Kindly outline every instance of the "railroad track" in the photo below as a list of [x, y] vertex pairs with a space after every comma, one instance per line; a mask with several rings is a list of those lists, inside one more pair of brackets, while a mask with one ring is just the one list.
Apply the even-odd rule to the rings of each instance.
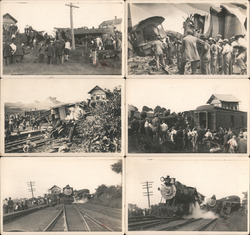
[[129, 218], [128, 223], [128, 230], [131, 231], [204, 231], [218, 219], [205, 219], [201, 218], [195, 219], [194, 218], [188, 219], [178, 219], [170, 217], [168, 218], [160, 218], [149, 216], [147, 217], [143, 216], [145, 217], [140, 217], [136, 218], [136, 217]]
[[137, 231], [146, 230], [153, 227], [158, 226], [162, 224], [166, 224], [177, 219], [173, 218], [160, 218], [152, 216], [144, 216], [142, 217], [133, 217], [129, 218], [128, 223], [128, 230], [131, 231]]
[[57, 215], [55, 217], [48, 225], [44, 230], [44, 232], [47, 231], [113, 231], [112, 229], [102, 223], [86, 213], [84, 211], [73, 205], [64, 205]]
[[176, 224], [172, 224], [168, 226], [164, 226], [158, 229], [157, 231], [202, 231], [206, 230], [207, 227], [214, 223], [217, 219], [218, 218], [212, 219], [206, 219], [200, 218], [196, 219], [192, 218], [192, 219], [176, 221]]
[[44, 133], [43, 135], [42, 133], [35, 136], [27, 138], [28, 137], [22, 137], [22, 138], [18, 140], [5, 143], [5, 153], [19, 153], [23, 152], [23, 148], [27, 141], [27, 140], [31, 140], [29, 141], [36, 143], [37, 148], [38, 147], [43, 145], [47, 142], [51, 140], [49, 139], [44, 139]]

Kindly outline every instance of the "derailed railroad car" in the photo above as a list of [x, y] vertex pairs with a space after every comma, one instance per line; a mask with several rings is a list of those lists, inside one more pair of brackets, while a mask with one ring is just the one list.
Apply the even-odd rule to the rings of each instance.
[[165, 18], [160, 16], [153, 16], [155, 17], [150, 17], [146, 19], [141, 21], [136, 25], [133, 27], [128, 36], [129, 38], [130, 43], [132, 44], [133, 48], [138, 55], [142, 55], [142, 56], [151, 54], [151, 48], [154, 42], [159, 38], [164, 38], [166, 37], [166, 33], [162, 25], [162, 22], [165, 21]]
[[239, 196], [232, 195], [224, 198], [222, 198], [218, 200], [217, 201], [215, 196], [214, 196], [207, 201], [206, 205], [206, 209], [209, 211], [214, 211], [212, 212], [222, 215], [220, 216], [229, 215], [231, 212], [239, 210], [241, 207], [241, 201]]

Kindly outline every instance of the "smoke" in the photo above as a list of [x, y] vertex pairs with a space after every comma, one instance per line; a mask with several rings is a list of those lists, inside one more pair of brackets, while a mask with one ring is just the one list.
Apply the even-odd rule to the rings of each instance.
[[76, 200], [74, 197], [74, 202], [72, 203], [82, 204], [86, 203], [88, 200], [89, 199], [84, 199]]
[[200, 207], [200, 206], [198, 202], [195, 202], [195, 204], [190, 204], [190, 210], [191, 214], [187, 216], [185, 216], [185, 219], [195, 218], [195, 219], [199, 218], [208, 219], [214, 219], [220, 217], [211, 211], [202, 210]]

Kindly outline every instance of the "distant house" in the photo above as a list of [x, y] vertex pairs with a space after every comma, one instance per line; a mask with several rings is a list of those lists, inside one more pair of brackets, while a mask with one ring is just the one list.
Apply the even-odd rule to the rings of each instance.
[[8, 13], [7, 13], [3, 15], [3, 26], [8, 25], [16, 24], [18, 21]]
[[213, 94], [209, 99], [207, 102], [207, 104], [213, 105], [217, 107], [226, 108], [228, 109], [239, 110], [239, 100], [234, 97], [233, 95], [229, 94]]
[[59, 195], [60, 194], [62, 189], [59, 187], [55, 185], [49, 189], [49, 192], [54, 195]]
[[121, 31], [122, 31], [122, 20], [120, 17], [118, 20], [116, 16], [115, 19], [104, 21], [99, 25], [99, 28], [114, 28], [114, 26], [116, 30]]
[[107, 99], [108, 92], [104, 90], [97, 85], [98, 86], [96, 86], [87, 93], [90, 94], [91, 98], [91, 101], [106, 101]]

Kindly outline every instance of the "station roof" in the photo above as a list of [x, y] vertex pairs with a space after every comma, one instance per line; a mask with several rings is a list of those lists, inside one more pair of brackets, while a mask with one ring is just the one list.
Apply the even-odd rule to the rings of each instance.
[[116, 25], [121, 24], [122, 20], [120, 17], [119, 19], [115, 19], [104, 21], [99, 25], [99, 27], [103, 27], [111, 25]]
[[207, 104], [209, 104], [215, 99], [217, 99], [224, 102], [239, 102], [239, 100], [232, 95], [230, 94], [212, 94], [212, 95], [207, 102]]
[[3, 18], [8, 18], [12, 19], [16, 24], [18, 21], [8, 13], [7, 13], [3, 15]]
[[97, 85], [95, 87], [88, 92], [88, 94], [92, 94], [94, 92], [92, 91], [99, 90], [106, 92], [104, 93], [108, 93], [108, 92], [104, 90], [100, 87]]

